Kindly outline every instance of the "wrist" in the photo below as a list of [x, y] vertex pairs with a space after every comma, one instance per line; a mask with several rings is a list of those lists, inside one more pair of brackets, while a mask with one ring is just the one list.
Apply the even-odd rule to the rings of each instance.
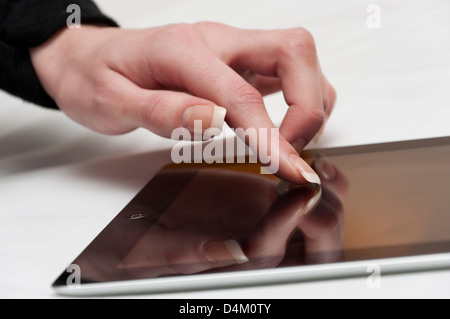
[[54, 35], [41, 45], [30, 49], [30, 58], [36, 74], [46, 92], [54, 99], [56, 98], [58, 85], [63, 76], [63, 73], [69, 72], [71, 65], [81, 68], [81, 65], [72, 65], [82, 61], [75, 57], [80, 54], [85, 54], [93, 48], [88, 43], [98, 43], [100, 39], [107, 41], [105, 36], [97, 36], [101, 30], [112, 29], [116, 28], [98, 25], [82, 25], [82, 28], [71, 28], [65, 27], [56, 32]]

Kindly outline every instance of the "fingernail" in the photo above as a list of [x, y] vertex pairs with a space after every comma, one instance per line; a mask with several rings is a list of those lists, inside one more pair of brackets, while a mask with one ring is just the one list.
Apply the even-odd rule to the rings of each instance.
[[[201, 133], [206, 133], [203, 135], [213, 136], [220, 135], [222, 131], [225, 120], [226, 113], [226, 109], [222, 107], [217, 106], [205, 105], [197, 105], [189, 108], [184, 112], [183, 119], [183, 127], [187, 128], [191, 133], [195, 135]], [[197, 124], [201, 122], [201, 126]], [[196, 132], [200, 130], [202, 132]]]
[[227, 240], [225, 241], [214, 241], [206, 243], [203, 247], [204, 257], [210, 262], [216, 263], [219, 262], [230, 262], [234, 263], [239, 264], [247, 263], [249, 260], [243, 251], [241, 247], [237, 241], [233, 240]]
[[210, 127], [205, 132], [204, 136], [205, 136], [207, 140], [208, 138], [220, 135], [222, 132], [225, 121], [225, 119], [227, 111], [225, 108], [218, 106], [214, 106], [214, 110]]
[[225, 108], [218, 106], [214, 106], [214, 110], [213, 117], [211, 123], [211, 128], [216, 128], [222, 130], [224, 124], [227, 111]]
[[306, 180], [311, 183], [317, 184], [321, 184], [321, 182], [319, 176], [305, 163], [307, 162], [302, 162], [302, 161], [298, 155], [294, 154], [290, 155], [290, 161], [293, 166], [304, 178]]
[[322, 196], [322, 188], [320, 188], [316, 195], [308, 201], [308, 202], [305, 207], [306, 214], [310, 212], [316, 206], [320, 200]]
[[317, 170], [319, 174], [323, 176], [326, 180], [331, 180], [335, 177], [336, 173], [335, 169], [334, 168], [330, 162], [324, 157], [320, 155], [319, 155], [315, 161], [314, 164], [315, 169]]

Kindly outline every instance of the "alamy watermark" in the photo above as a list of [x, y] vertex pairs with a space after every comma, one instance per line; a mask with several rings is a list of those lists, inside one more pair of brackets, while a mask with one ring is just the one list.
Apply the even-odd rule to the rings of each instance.
[[67, 277], [66, 283], [67, 287], [72, 288], [79, 288], [81, 285], [81, 269], [79, 265], [73, 264], [66, 269], [67, 274], [71, 274]]
[[370, 29], [380, 29], [381, 27], [381, 9], [380, 5], [376, 4], [370, 4], [367, 8], [366, 12], [370, 15], [367, 17], [367, 27]]
[[79, 5], [75, 4], [70, 4], [67, 8], [66, 12], [70, 14], [66, 21], [67, 27], [71, 29], [74, 29], [81, 28], [81, 9]]
[[370, 274], [366, 282], [368, 288], [371, 289], [381, 289], [381, 278], [382, 274], [381, 271], [381, 267], [378, 265], [369, 265], [366, 270], [366, 272]]
[[[253, 151], [264, 168], [261, 168], [261, 174], [274, 174], [278, 172], [279, 166], [279, 129], [275, 128], [249, 128], [247, 129], [237, 128], [232, 131], [240, 138], [226, 138], [226, 132], [222, 143], [210, 142], [206, 145], [202, 143], [186, 143], [191, 141], [198, 142], [211, 140], [213, 137], [221, 134], [221, 130], [217, 129], [207, 129], [204, 133], [202, 129], [202, 120], [194, 121], [194, 135], [187, 128], [178, 128], [173, 131], [171, 138], [178, 141], [172, 149], [171, 154], [172, 161], [177, 164], [184, 163], [205, 163], [209, 164], [226, 162], [227, 163], [245, 163], [245, 158], [234, 156], [246, 154], [248, 145]], [[252, 164], [257, 162], [256, 158], [251, 157], [249, 160]]]
[[[366, 21], [367, 27], [370, 29], [381, 29], [381, 8], [379, 4], [374, 3], [367, 6], [366, 10], [369, 15]], [[67, 27], [72, 29], [77, 28], [81, 28], [81, 9], [79, 5], [75, 4], [70, 4], [67, 8], [66, 12], [71, 14], [67, 19]]]

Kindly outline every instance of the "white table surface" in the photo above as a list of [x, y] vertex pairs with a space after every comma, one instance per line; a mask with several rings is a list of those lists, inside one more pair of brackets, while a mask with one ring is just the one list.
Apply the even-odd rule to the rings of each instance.
[[[179, 22], [216, 21], [247, 28], [284, 28], [302, 26], [312, 31], [315, 36], [323, 69], [338, 91], [339, 99], [334, 114], [318, 147], [352, 145], [450, 135], [450, 4], [449, 0], [413, 1], [399, 0], [344, 1], [322, 0], [240, 1], [174, 0], [159, 1], [137, 0], [97, 0], [98, 4], [124, 27], [145, 27]], [[117, 137], [109, 137], [96, 134], [72, 122], [61, 113], [42, 109], [0, 92], [0, 298], [56, 298], [50, 287], [51, 283], [62, 271], [130, 200], [159, 168], [160, 151], [169, 149], [172, 143], [143, 130]], [[450, 271], [383, 276], [381, 289], [368, 289], [365, 278], [326, 281], [285, 285], [144, 296], [165, 298], [450, 298]], [[275, 122], [279, 123], [286, 109], [282, 96], [278, 94], [266, 99], [268, 109]], [[381, 9], [381, 29], [367, 28], [367, 5], [377, 3]]]

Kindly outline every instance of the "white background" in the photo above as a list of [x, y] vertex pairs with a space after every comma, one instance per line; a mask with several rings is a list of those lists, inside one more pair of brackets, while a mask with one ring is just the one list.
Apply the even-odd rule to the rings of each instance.
[[[264, 29], [304, 26], [315, 35], [323, 70], [339, 93], [336, 109], [318, 146], [340, 146], [450, 135], [450, 2], [446, 0], [418, 1], [343, 1], [321, 0], [317, 1], [281, 0], [238, 1], [174, 0], [159, 1], [137, 0], [97, 0], [98, 5], [124, 27], [148, 27], [178, 22], [215, 21], [240, 27]], [[95, 134], [72, 122], [61, 113], [42, 109], [0, 92], [0, 297], [30, 297], [49, 298], [56, 297], [50, 289], [51, 283], [63, 270], [128, 202], [151, 177], [163, 162], [158, 151], [170, 148], [172, 143], [141, 129], [118, 138]], [[368, 289], [365, 278], [263, 287], [161, 295], [145, 297], [180, 298], [310, 298], [450, 297], [450, 271], [382, 277], [382, 289]], [[282, 96], [278, 94], [266, 99], [267, 107], [275, 122], [280, 123], [286, 109]], [[381, 6], [381, 29], [367, 28], [367, 8], [372, 2]]]

